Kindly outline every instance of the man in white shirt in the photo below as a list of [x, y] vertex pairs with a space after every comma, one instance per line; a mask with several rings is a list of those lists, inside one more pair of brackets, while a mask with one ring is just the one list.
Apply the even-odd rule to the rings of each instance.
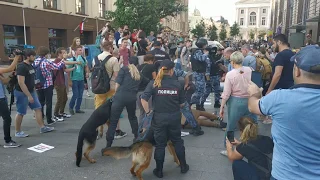
[[118, 44], [119, 47], [122, 43], [122, 39], [124, 38], [128, 39], [128, 43], [127, 47], [130, 51], [131, 50], [132, 44], [131, 40], [130, 39], [130, 35], [129, 31], [125, 31], [124, 30], [123, 35], [121, 39], [119, 39]]

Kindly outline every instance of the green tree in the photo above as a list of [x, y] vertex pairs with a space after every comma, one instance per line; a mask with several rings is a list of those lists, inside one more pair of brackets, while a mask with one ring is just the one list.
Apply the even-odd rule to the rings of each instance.
[[198, 38], [204, 37], [206, 34], [206, 28], [205, 24], [203, 20], [201, 20], [195, 27], [195, 28], [191, 30], [191, 33]]
[[106, 18], [114, 21], [113, 22], [114, 26], [118, 27], [123, 25], [127, 25], [131, 28], [140, 28], [146, 32], [153, 30], [154, 31], [158, 30], [159, 25], [161, 19], [170, 16], [174, 17], [183, 11], [187, 11], [187, 7], [175, 0], [167, 0], [164, 4], [162, 0], [115, 0], [117, 1], [113, 4], [117, 7], [115, 11], [106, 11]]
[[210, 18], [211, 24], [207, 29], [207, 35], [210, 41], [213, 41], [218, 39], [217, 31], [217, 27], [216, 27], [212, 18]]
[[264, 39], [265, 35], [267, 34], [266, 31], [262, 30], [258, 32], [260, 33], [258, 35], [259, 39]]
[[255, 36], [255, 34], [253, 30], [250, 30], [250, 31], [249, 35], [251, 40], [253, 40]]
[[240, 28], [238, 24], [235, 22], [234, 23], [230, 28], [230, 34], [232, 37], [236, 37], [239, 36], [240, 32]]
[[219, 36], [220, 40], [224, 41], [226, 39], [227, 35], [226, 27], [224, 26], [226, 26], [223, 22], [221, 25], [221, 30], [219, 34]]

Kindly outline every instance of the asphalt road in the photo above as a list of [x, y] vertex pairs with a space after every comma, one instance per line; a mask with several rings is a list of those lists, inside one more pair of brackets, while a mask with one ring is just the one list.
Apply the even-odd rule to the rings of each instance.
[[[90, 155], [97, 160], [97, 164], [89, 164], [84, 158], [80, 168], [76, 167], [75, 162], [75, 155], [78, 133], [81, 127], [93, 111], [87, 109], [85, 114], [81, 115], [78, 114], [63, 122], [58, 123], [54, 125], [56, 131], [45, 134], [40, 134], [36, 123], [32, 116], [32, 112], [30, 109], [23, 121], [22, 130], [29, 134], [31, 137], [23, 138], [12, 138], [23, 145], [19, 148], [6, 149], [2, 147], [4, 142], [0, 140], [0, 174], [1, 180], [73, 180], [87, 179], [92, 180], [133, 180], [137, 178], [131, 176], [129, 170], [131, 166], [131, 158], [128, 159], [116, 160], [110, 157], [102, 157], [100, 151], [106, 144], [105, 136], [101, 139], [97, 141], [97, 146]], [[180, 168], [174, 163], [171, 155], [166, 151], [166, 160], [164, 166], [164, 176], [163, 180], [174, 180], [178, 179], [191, 180], [230, 180], [233, 178], [232, 173], [231, 164], [226, 157], [219, 154], [220, 151], [224, 149], [223, 144], [223, 140], [224, 132], [220, 129], [204, 127], [205, 135], [197, 137], [190, 136], [183, 137], [186, 148], [187, 162], [190, 166], [190, 171], [186, 174], [180, 174]], [[115, 140], [113, 146], [129, 146], [132, 142], [133, 137], [127, 116], [126, 111], [124, 111], [125, 118], [120, 119], [121, 129], [129, 134], [128, 136], [119, 140]], [[54, 146], [54, 149], [41, 153], [34, 152], [26, 149], [41, 143]], [[143, 174], [144, 180], [156, 180], [151, 171], [155, 168], [155, 163], [153, 159], [151, 165]], [[270, 134], [270, 125], [261, 125], [260, 130], [262, 134]], [[214, 112], [213, 106], [205, 106], [209, 111]], [[0, 128], [0, 137], [3, 137], [2, 122]], [[12, 126], [12, 134], [14, 137], [14, 127]], [[13, 118], [16, 112], [12, 112]], [[235, 136], [239, 136], [237, 132]]]

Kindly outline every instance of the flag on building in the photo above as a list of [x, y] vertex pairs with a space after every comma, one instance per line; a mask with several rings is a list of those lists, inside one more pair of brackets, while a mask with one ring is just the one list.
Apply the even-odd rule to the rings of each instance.
[[79, 26], [80, 34], [83, 34], [84, 28], [84, 23], [86, 19], [85, 17], [80, 23]]

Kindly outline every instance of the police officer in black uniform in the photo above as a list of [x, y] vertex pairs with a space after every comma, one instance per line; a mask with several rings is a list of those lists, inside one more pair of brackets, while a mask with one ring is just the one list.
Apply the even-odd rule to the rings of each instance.
[[[155, 80], [150, 82], [141, 97], [141, 102], [144, 108], [148, 115], [153, 114], [153, 117], [151, 127], [154, 133], [155, 147], [154, 159], [156, 160], [156, 168], [153, 172], [155, 176], [159, 178], [163, 178], [163, 166], [165, 154], [165, 148], [167, 145], [167, 141], [171, 140], [175, 148], [176, 153], [178, 158], [180, 162], [181, 169], [181, 173], [185, 173], [189, 170], [189, 166], [186, 162], [185, 155], [185, 149], [183, 140], [181, 138], [181, 115], [180, 108], [184, 105], [185, 97], [183, 92], [183, 88], [175, 77], [172, 77], [174, 73], [174, 68], [175, 64], [169, 60], [165, 60], [161, 63], [161, 67], [157, 76]], [[152, 114], [148, 105], [148, 101], [151, 96], [153, 100], [153, 107], [154, 111]]]
[[164, 51], [161, 50], [161, 43], [159, 41], [155, 41], [153, 44], [154, 49], [152, 51], [148, 52], [148, 54], [152, 54], [155, 58], [154, 65], [155, 63], [155, 68], [158, 70], [160, 68], [161, 62], [167, 59], [171, 59], [170, 58], [169, 54]]

